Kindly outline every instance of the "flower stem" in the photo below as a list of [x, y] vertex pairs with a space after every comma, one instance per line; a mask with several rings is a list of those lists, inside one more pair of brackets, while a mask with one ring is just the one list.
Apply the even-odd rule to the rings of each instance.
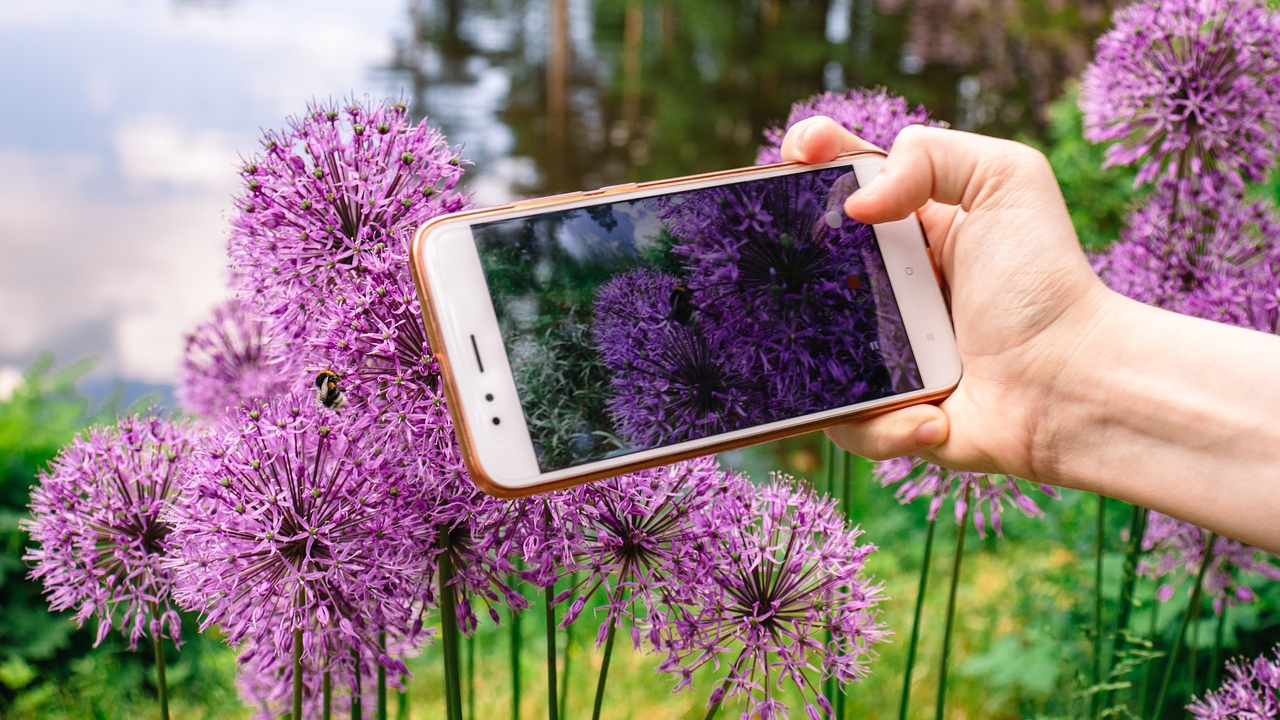
[[927, 527], [922, 565], [908, 647], [901, 702], [899, 712], [899, 720], [906, 720], [909, 703], [911, 682], [919, 636], [919, 628], [926, 591], [936, 524], [936, 519], [927, 521]]
[[331, 716], [332, 684], [331, 672], [326, 668], [322, 675], [322, 716], [323, 720], [330, 720]]
[[[387, 713], [388, 709], [387, 698], [387, 683], [386, 668], [379, 662], [377, 668], [377, 680], [378, 684], [377, 693], [377, 716], [378, 720], [387, 720]], [[385, 655], [386, 649], [386, 636], [385, 632], [379, 632], [379, 644], [382, 651]]]
[[[1136, 582], [1136, 573], [1138, 560], [1142, 553], [1142, 542], [1144, 538], [1148, 511], [1140, 506], [1131, 505], [1129, 536], [1129, 547], [1126, 553], [1122, 572], [1120, 600], [1111, 649], [1103, 673], [1109, 676], [1125, 638], [1133, 605], [1133, 593]], [[1114, 688], [1105, 693], [1102, 702], [1104, 706], [1108, 703]]]
[[165, 663], [161, 637], [157, 634], [153, 634], [153, 648], [157, 677], [157, 689], [161, 720], [170, 720]]
[[[559, 713], [561, 717], [565, 717], [566, 700], [569, 683], [571, 650], [573, 643], [573, 632], [574, 624], [570, 623], [565, 628], [565, 638], [566, 638], [560, 683], [559, 698]], [[577, 584], [577, 576], [575, 572], [571, 577], [570, 586], [574, 588]]]
[[1218, 618], [1217, 626], [1215, 632], [1215, 638], [1211, 656], [1211, 664], [1209, 676], [1208, 687], [1217, 687], [1220, 671], [1220, 657], [1221, 649], [1223, 645], [1228, 607], [1224, 599], [1221, 613]]
[[1213, 547], [1217, 537], [1216, 533], [1210, 533], [1202, 562], [1193, 590], [1190, 604], [1184, 614], [1168, 658], [1166, 662], [1166, 668], [1156, 701], [1155, 710], [1151, 717], [1159, 718], [1162, 710], [1177, 658], [1181, 648], [1193, 610], [1200, 604], [1204, 578], [1213, 558]]
[[555, 592], [553, 583], [544, 588], [544, 601], [546, 632], [546, 656], [548, 691], [548, 720], [559, 720], [559, 707], [557, 693], [558, 685], [557, 681], [556, 668], [558, 658], [555, 621], [555, 611], [552, 603]]
[[[1142, 675], [1138, 700], [1139, 708], [1138, 718], [1145, 717], [1145, 714], [1149, 693], [1152, 658], [1143, 663]], [[1148, 637], [1151, 642], [1155, 642], [1159, 626], [1158, 621], [1160, 603], [1153, 596], [1151, 608], [1151, 616], [1148, 633]]]
[[1144, 507], [1132, 506], [1129, 532], [1130, 536], [1130, 546], [1126, 554], [1122, 576], [1122, 584], [1120, 597], [1119, 616], [1117, 620], [1115, 640], [1110, 654], [1112, 662], [1108, 663], [1108, 667], [1114, 664], [1116, 653], [1123, 639], [1123, 634], [1127, 629], [1133, 605], [1133, 592], [1136, 581], [1137, 562], [1142, 553], [1142, 542], [1144, 538], [1148, 512]]
[[611, 657], [613, 649], [617, 625], [617, 618], [611, 616], [610, 623], [603, 651], [600, 674], [598, 680], [593, 709], [592, 720], [599, 720]]
[[303, 632], [301, 627], [294, 628], [292, 689], [293, 693], [292, 704], [292, 720], [302, 720], [303, 694], [303, 671], [302, 664], [303, 642]]
[[947, 608], [939, 676], [935, 720], [944, 720], [948, 664], [954, 621], [957, 594], [965, 537], [972, 507], [971, 499], [966, 492], [966, 504], [964, 517], [959, 527]]
[[510, 636], [510, 653], [509, 657], [511, 669], [512, 687], [512, 697], [511, 714], [512, 720], [519, 720], [520, 716], [519, 708], [520, 708], [521, 672], [520, 666], [522, 637], [521, 636], [521, 619], [516, 610], [512, 608], [511, 613]]
[[1103, 560], [1105, 541], [1105, 513], [1106, 497], [1100, 494], [1097, 499], [1095, 553], [1095, 577], [1094, 640], [1090, 700], [1090, 716], [1096, 720], [1099, 716], [1101, 705], [1100, 687], [1102, 676], [1102, 660], [1104, 649], [1104, 643], [1102, 631], [1103, 619], [1103, 593], [1102, 589], [1103, 571]]
[[439, 554], [438, 580], [440, 599], [445, 681], [446, 717], [450, 720], [461, 720], [462, 714], [460, 691], [458, 625], [455, 593], [451, 585], [454, 575], [453, 561], [449, 551], [445, 550]]
[[363, 691], [359, 652], [353, 647], [351, 652], [353, 665], [353, 689], [351, 703], [351, 712], [352, 720], [364, 720], [363, 709]]
[[720, 709], [726, 693], [722, 693], [714, 702], [709, 705], [704, 716], [704, 720], [713, 720]]
[[474, 720], [476, 707], [475, 692], [475, 660], [476, 642], [475, 635], [473, 634], [466, 638], [467, 649], [466, 662], [467, 688], [467, 714], [468, 720]]

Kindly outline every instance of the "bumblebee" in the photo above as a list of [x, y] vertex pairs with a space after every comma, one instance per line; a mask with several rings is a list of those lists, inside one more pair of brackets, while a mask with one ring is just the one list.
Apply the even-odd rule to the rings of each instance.
[[686, 286], [678, 285], [670, 292], [669, 301], [671, 309], [666, 318], [683, 326], [688, 326], [693, 320], [693, 315], [697, 308], [693, 301], [693, 294]]
[[320, 371], [315, 378], [316, 394], [317, 400], [325, 407], [336, 410], [344, 405], [346, 399], [339, 385], [340, 377], [332, 371], [326, 369]]

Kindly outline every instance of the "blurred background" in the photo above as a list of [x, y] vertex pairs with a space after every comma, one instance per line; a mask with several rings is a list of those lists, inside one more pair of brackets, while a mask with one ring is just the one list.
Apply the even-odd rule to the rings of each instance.
[[130, 400], [150, 391], [166, 399], [187, 330], [223, 295], [226, 223], [240, 158], [257, 152], [261, 129], [280, 127], [312, 99], [405, 96], [475, 162], [464, 183], [482, 206], [527, 196], [689, 174], [751, 164], [764, 127], [783, 121], [791, 103], [825, 90], [857, 85], [888, 87], [956, 127], [1010, 136], [1043, 134], [1047, 105], [1083, 67], [1111, 9], [1105, 0], [722, 0], [703, 2], [639, 0], [374, 0], [362, 3], [294, 0], [0, 0], [0, 395], [44, 351], [60, 363], [97, 358], [83, 385], [96, 398], [114, 388]]

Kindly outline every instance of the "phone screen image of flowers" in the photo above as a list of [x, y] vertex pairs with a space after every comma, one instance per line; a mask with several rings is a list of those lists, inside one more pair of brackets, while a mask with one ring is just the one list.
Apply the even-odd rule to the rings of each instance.
[[842, 202], [858, 186], [850, 168], [830, 168], [724, 186], [597, 205], [475, 225], [474, 235], [541, 471], [547, 472], [608, 457], [757, 426], [919, 389], [922, 384], [872, 228], [846, 217]]

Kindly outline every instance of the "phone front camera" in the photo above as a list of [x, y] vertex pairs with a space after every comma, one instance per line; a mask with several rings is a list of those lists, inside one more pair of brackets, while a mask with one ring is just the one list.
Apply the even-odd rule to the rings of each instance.
[[500, 418], [494, 417], [492, 420], [493, 425], [498, 426], [496, 425], [500, 425]]

